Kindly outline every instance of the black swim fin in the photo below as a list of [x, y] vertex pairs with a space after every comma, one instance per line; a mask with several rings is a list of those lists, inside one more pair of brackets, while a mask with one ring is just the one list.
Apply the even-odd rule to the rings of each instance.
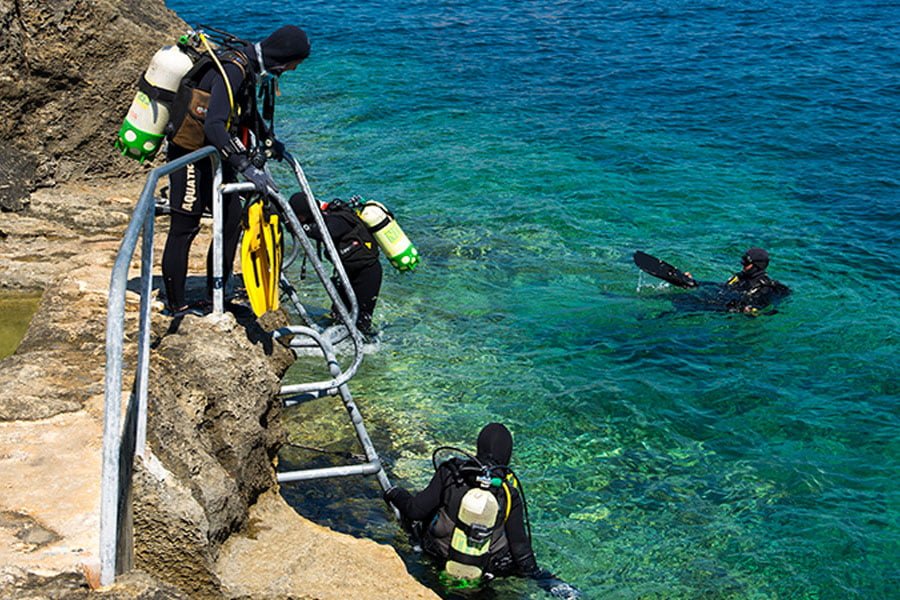
[[672, 265], [654, 257], [641, 251], [636, 251], [633, 256], [634, 263], [643, 271], [653, 276], [663, 280], [675, 286], [688, 289], [698, 287], [700, 284], [695, 279]]

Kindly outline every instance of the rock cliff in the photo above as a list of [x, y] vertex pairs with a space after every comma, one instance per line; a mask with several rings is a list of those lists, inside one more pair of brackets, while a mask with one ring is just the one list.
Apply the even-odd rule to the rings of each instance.
[[137, 80], [153, 53], [164, 41], [176, 39], [187, 27], [161, 0], [0, 0], [0, 129], [0, 209], [19, 211], [27, 201], [28, 193], [39, 187], [88, 178], [106, 178], [134, 174], [135, 164], [111, 151], [115, 135], [134, 94]]

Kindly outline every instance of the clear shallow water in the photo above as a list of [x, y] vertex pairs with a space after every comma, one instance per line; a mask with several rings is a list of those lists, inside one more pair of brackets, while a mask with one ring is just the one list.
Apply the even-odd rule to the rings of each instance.
[[0, 295], [0, 359], [6, 358], [14, 353], [25, 335], [32, 317], [36, 311], [41, 298], [40, 293], [28, 292], [5, 292]]
[[[257, 39], [284, 22], [300, 24], [312, 35], [313, 56], [283, 80], [277, 126], [322, 199], [358, 193], [388, 202], [426, 259], [416, 274], [388, 273], [376, 318], [383, 328], [382, 348], [367, 358], [354, 386], [379, 448], [388, 448], [392, 477], [413, 487], [427, 482], [431, 447], [448, 442], [468, 447], [485, 421], [503, 420], [516, 434], [515, 462], [527, 489], [538, 560], [596, 598], [898, 598], [900, 542], [900, 460], [897, 351], [898, 309], [897, 233], [900, 228], [900, 9], [888, 2], [764, 2], [742, 8], [719, 2], [544, 2], [268, 3], [269, 10], [223, 0], [196, 6], [172, 0], [167, 4], [192, 24], [225, 13], [211, 23]], [[641, 278], [629, 258], [636, 248], [661, 256], [705, 279], [723, 280], [737, 268], [739, 254], [750, 245], [766, 246], [774, 257], [770, 272], [795, 290], [776, 316], [757, 318], [671, 310], [680, 292]], [[433, 584], [435, 575], [408, 549], [379, 504], [373, 485], [339, 482], [285, 490], [301, 511], [337, 528], [397, 544], [416, 575]], [[498, 585], [495, 598], [540, 598], [542, 593], [521, 581]], [[299, 412], [295, 432], [316, 419]]]

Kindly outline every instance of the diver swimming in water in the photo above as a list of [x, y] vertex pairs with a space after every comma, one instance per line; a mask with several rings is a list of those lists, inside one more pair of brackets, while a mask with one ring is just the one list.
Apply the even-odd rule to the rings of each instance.
[[640, 251], [635, 252], [633, 259], [636, 265], [643, 271], [678, 287], [686, 289], [698, 289], [698, 294], [679, 298], [675, 303], [680, 308], [691, 310], [717, 310], [731, 312], [738, 312], [752, 316], [756, 316], [764, 309], [787, 297], [791, 291], [787, 286], [773, 279], [768, 275], [767, 270], [770, 261], [768, 252], [762, 248], [754, 247], [747, 250], [741, 257], [742, 269], [736, 273], [723, 284], [695, 280], [689, 271], [682, 271], [667, 263]]
[[754, 314], [790, 294], [790, 289], [785, 285], [769, 277], [766, 270], [769, 263], [769, 256], [767, 251], [761, 248], [754, 247], [747, 250], [742, 257], [742, 270], [733, 275], [724, 285], [729, 292], [740, 294], [737, 298], [729, 301], [726, 305], [730, 311]]

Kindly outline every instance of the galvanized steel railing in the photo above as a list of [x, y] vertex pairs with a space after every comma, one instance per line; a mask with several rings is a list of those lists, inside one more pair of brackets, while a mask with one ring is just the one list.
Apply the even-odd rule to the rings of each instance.
[[[161, 178], [192, 163], [210, 157], [214, 167], [213, 238], [213, 315], [221, 315], [224, 307], [224, 284], [222, 257], [222, 194], [254, 190], [253, 183], [222, 184], [221, 160], [215, 148], [208, 146], [158, 167], [150, 172], [120, 246], [112, 271], [108, 301], [106, 345], [106, 365], [101, 487], [100, 544], [101, 585], [112, 584], [117, 574], [129, 570], [132, 562], [130, 532], [122, 530], [130, 526], [131, 473], [134, 456], [143, 456], [146, 442], [147, 402], [149, 366], [155, 189]], [[363, 339], [355, 324], [359, 306], [329, 235], [322, 235], [325, 247], [350, 301], [350, 309], [346, 307], [288, 202], [275, 190], [269, 189], [269, 198], [277, 204], [295, 241], [305, 252], [338, 313], [339, 321], [346, 330], [343, 336], [334, 334], [337, 325], [323, 329], [314, 327], [296, 296], [292, 300], [309, 327], [290, 327], [274, 333], [275, 338], [289, 334], [308, 338], [320, 348], [329, 367], [333, 379], [282, 387], [282, 395], [303, 393], [316, 396], [341, 395], [368, 461], [364, 464], [278, 474], [281, 482], [358, 474], [377, 474], [382, 489], [388, 489], [390, 484], [347, 386], [363, 360]], [[122, 425], [122, 400], [125, 298], [129, 267], [136, 250], [139, 236], [141, 243], [140, 306], [137, 360], [133, 388], [126, 405], [126, 423]], [[285, 155], [299, 184], [305, 192], [320, 231], [328, 232], [300, 163]], [[348, 336], [353, 344], [353, 358], [346, 369], [340, 369], [332, 343]], [[294, 348], [305, 346], [296, 336], [289, 345]], [[295, 248], [288, 263], [300, 252]]]
[[[117, 556], [121, 520], [126, 514], [126, 501], [130, 494], [131, 463], [134, 454], [143, 455], [146, 437], [147, 380], [149, 372], [150, 302], [152, 287], [153, 243], [155, 206], [154, 193], [159, 179], [198, 160], [210, 157], [215, 168], [214, 188], [220, 195], [221, 167], [218, 153], [212, 146], [198, 150], [154, 169], [150, 172], [118, 251], [112, 271], [108, 300], [106, 340], [106, 365], [101, 487], [100, 542], [101, 585], [113, 584], [117, 570], [124, 571], [131, 563], [130, 551], [123, 552], [124, 556]], [[136, 251], [138, 236], [142, 236], [141, 254], [140, 305], [137, 365], [135, 371], [134, 386], [126, 407], [129, 425], [123, 433], [121, 423], [125, 306], [125, 298], [129, 266]], [[221, 245], [222, 247], [220, 196], [213, 204], [214, 234], [214, 311], [221, 313], [223, 305]], [[127, 449], [123, 457], [123, 447]]]

